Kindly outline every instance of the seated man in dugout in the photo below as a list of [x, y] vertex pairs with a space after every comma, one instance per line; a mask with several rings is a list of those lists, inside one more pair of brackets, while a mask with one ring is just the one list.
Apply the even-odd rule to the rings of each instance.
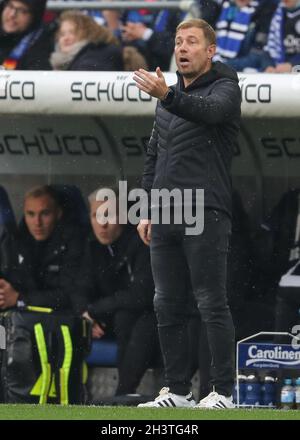
[[[153, 308], [154, 286], [150, 263], [150, 255], [149, 250], [138, 237], [136, 227], [129, 224], [120, 224], [118, 209], [113, 216], [105, 218], [112, 200], [102, 201], [96, 201], [97, 190], [89, 196], [90, 218], [92, 229], [92, 233], [86, 245], [81, 271], [78, 277], [77, 289], [78, 293], [77, 306], [86, 318], [93, 321], [93, 338], [100, 338], [105, 335], [112, 335], [116, 336], [118, 347], [118, 385], [115, 395], [120, 396], [135, 393], [138, 386], [147, 368], [151, 366], [159, 352], [156, 320]], [[96, 211], [100, 208], [102, 213]]]
[[[55, 403], [81, 403], [83, 395], [82, 361], [85, 354], [81, 336], [84, 322], [75, 316], [72, 307], [72, 297], [75, 276], [78, 272], [83, 249], [83, 237], [78, 226], [69, 220], [62, 207], [60, 195], [50, 186], [41, 186], [26, 192], [24, 200], [24, 217], [16, 234], [11, 234], [9, 245], [1, 249], [1, 257], [6, 261], [5, 270], [0, 277], [0, 310], [9, 312], [1, 315], [7, 334], [7, 349], [4, 354], [1, 370], [1, 399], [9, 403], [45, 403], [50, 399]], [[43, 388], [40, 383], [46, 384]], [[67, 365], [64, 359], [68, 359]]]
[[24, 201], [24, 218], [20, 224], [17, 237], [11, 237], [10, 255], [6, 255], [6, 260], [10, 261], [7, 272], [0, 280], [0, 309], [5, 309], [13, 307], [27, 305], [51, 308], [56, 311], [72, 311], [72, 292], [74, 279], [80, 266], [83, 244], [83, 239], [76, 225], [65, 220], [58, 193], [50, 186], [45, 185], [32, 189], [25, 194]]

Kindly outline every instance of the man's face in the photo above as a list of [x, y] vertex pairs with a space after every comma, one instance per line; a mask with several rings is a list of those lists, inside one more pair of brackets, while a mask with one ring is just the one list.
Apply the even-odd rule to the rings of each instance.
[[30, 26], [32, 22], [33, 18], [32, 14], [28, 6], [20, 1], [10, 0], [5, 6], [2, 13], [1, 21], [2, 29], [7, 33], [21, 33], [27, 30]]
[[[109, 245], [115, 242], [120, 236], [122, 232], [123, 227], [118, 222], [118, 218], [115, 212], [114, 208], [109, 201], [102, 202], [96, 201], [90, 202], [90, 219], [94, 234], [99, 242], [104, 245]], [[102, 220], [105, 215], [105, 219], [109, 215], [108, 220], [104, 225]], [[110, 215], [111, 211], [112, 215]]]
[[56, 202], [48, 195], [44, 195], [40, 197], [28, 197], [25, 201], [24, 206], [24, 210], [25, 222], [30, 233], [36, 241], [43, 241], [49, 238], [53, 231], [57, 223], [60, 218], [62, 213], [61, 209], [57, 206]]
[[210, 69], [212, 56], [215, 54], [215, 45], [209, 45], [204, 36], [203, 30], [192, 26], [191, 28], [181, 29], [177, 32], [175, 39], [175, 57], [178, 70], [183, 76], [184, 78], [193, 80]]

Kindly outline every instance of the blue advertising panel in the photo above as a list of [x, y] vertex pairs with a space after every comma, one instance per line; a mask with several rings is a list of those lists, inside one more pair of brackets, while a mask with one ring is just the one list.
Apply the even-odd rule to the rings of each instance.
[[246, 368], [270, 368], [274, 369], [285, 368], [300, 368], [300, 346], [293, 347], [291, 344], [283, 344], [261, 343], [251, 342], [253, 343], [243, 343], [239, 344], [238, 353], [239, 353], [238, 366], [239, 369]]

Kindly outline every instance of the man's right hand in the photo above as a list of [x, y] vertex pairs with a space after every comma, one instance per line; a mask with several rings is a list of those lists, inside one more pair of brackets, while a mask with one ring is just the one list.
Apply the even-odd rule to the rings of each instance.
[[87, 311], [85, 311], [82, 315], [82, 317], [91, 322], [92, 326], [92, 338], [98, 339], [105, 335], [105, 330], [93, 319], [91, 317]]
[[149, 246], [151, 239], [151, 221], [149, 220], [144, 219], [140, 221], [138, 226], [137, 229], [140, 237], [144, 243], [148, 246]]

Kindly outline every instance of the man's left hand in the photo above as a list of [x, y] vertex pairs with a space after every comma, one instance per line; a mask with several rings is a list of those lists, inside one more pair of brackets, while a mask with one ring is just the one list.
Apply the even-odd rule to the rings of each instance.
[[0, 279], [0, 308], [3, 309], [16, 306], [19, 295], [19, 293], [15, 290], [11, 284], [4, 279]]
[[140, 70], [134, 72], [134, 76], [133, 78], [136, 82], [137, 87], [141, 90], [156, 98], [160, 99], [160, 100], [164, 98], [169, 90], [165, 80], [164, 76], [159, 67], [156, 67], [156, 76], [143, 69], [138, 69]]

